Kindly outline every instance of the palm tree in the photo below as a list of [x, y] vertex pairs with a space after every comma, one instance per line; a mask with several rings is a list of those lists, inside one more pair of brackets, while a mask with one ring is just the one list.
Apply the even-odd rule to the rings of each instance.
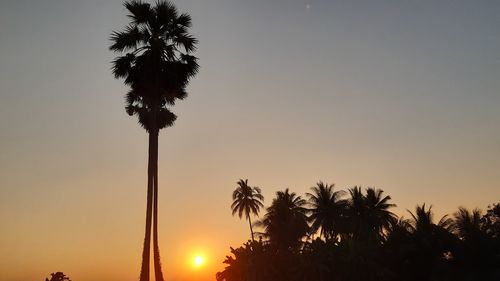
[[454, 214], [453, 229], [460, 238], [466, 240], [478, 238], [480, 236], [485, 235], [486, 231], [483, 231], [482, 219], [482, 215], [480, 209], [475, 209], [471, 212], [467, 209], [463, 207], [459, 207], [459, 210]]
[[348, 219], [351, 225], [351, 232], [354, 238], [381, 238], [384, 229], [388, 228], [392, 220], [396, 218], [395, 214], [394, 214], [387, 209], [397, 206], [396, 205], [388, 202], [392, 199], [390, 196], [383, 196], [383, 190], [372, 188], [366, 188], [366, 196], [362, 191], [361, 187], [354, 186], [356, 187], [349, 189], [350, 198], [348, 202]]
[[371, 188], [367, 188], [365, 198], [365, 202], [367, 209], [368, 222], [371, 229], [376, 236], [380, 237], [383, 235], [383, 231], [388, 229], [390, 226], [392, 221], [397, 220], [396, 215], [388, 210], [389, 208], [396, 207], [396, 205], [388, 202], [391, 200], [391, 196], [383, 196], [383, 190], [379, 189]]
[[442, 268], [447, 258], [449, 257], [455, 243], [455, 238], [450, 232], [452, 225], [452, 220], [446, 215], [441, 218], [437, 223], [434, 220], [434, 216], [431, 205], [427, 210], [424, 204], [416, 206], [415, 213], [408, 211], [411, 215], [410, 226], [411, 237], [413, 248], [413, 254], [409, 256], [411, 266], [408, 270], [415, 280], [430, 280], [430, 276], [439, 268]]
[[496, 242], [493, 237], [488, 235], [487, 226], [479, 209], [475, 209], [471, 211], [461, 206], [454, 216], [453, 229], [456, 234], [461, 240], [454, 252], [454, 259], [461, 269], [467, 268], [468, 274], [472, 281], [472, 276], [477, 276], [479, 280], [493, 280], [492, 275], [495, 269], [500, 263], [500, 242], [497, 238]]
[[417, 234], [421, 233], [424, 234], [431, 233], [435, 232], [435, 230], [439, 229], [447, 231], [451, 230], [453, 222], [448, 216], [449, 215], [445, 215], [436, 223], [438, 224], [434, 223], [434, 215], [432, 211], [432, 205], [426, 210], [425, 202], [423, 205], [417, 205], [415, 210], [415, 214], [410, 211], [408, 211], [412, 217], [412, 221], [410, 223], [412, 232]]
[[384, 242], [386, 244], [402, 244], [403, 242], [401, 241], [407, 240], [410, 235], [411, 227], [410, 221], [406, 219], [403, 217], [399, 218], [394, 218], [389, 224], [386, 230], [387, 232], [385, 238], [386, 238]]
[[251, 234], [252, 241], [254, 241], [254, 233], [252, 228], [252, 224], [250, 215], [253, 214], [258, 216], [260, 209], [264, 207], [263, 202], [264, 198], [261, 193], [261, 189], [258, 187], [252, 187], [248, 185], [248, 179], [243, 180], [241, 179], [237, 182], [238, 186], [234, 191], [232, 195], [233, 201], [231, 207], [233, 217], [237, 212], [240, 220], [244, 214], [249, 223]]
[[164, 0], [157, 1], [154, 6], [139, 0], [131, 0], [124, 3], [131, 21], [122, 31], [112, 33], [110, 50], [120, 54], [113, 62], [112, 70], [116, 78], [122, 78], [130, 88], [126, 96], [126, 110], [129, 115], [136, 115], [140, 124], [149, 134], [148, 172], [146, 219], [145, 235], [140, 280], [149, 281], [149, 271], [151, 226], [153, 222], [153, 233], [155, 277], [156, 281], [164, 281], [161, 269], [158, 240], [158, 138], [159, 130], [173, 125], [176, 115], [169, 110], [178, 99], [183, 99], [187, 96], [186, 87], [189, 81], [198, 71], [197, 58], [191, 55], [196, 49], [197, 40], [187, 32], [191, 25], [191, 17], [187, 14], [180, 14], [172, 3]]
[[349, 189], [348, 190], [350, 197], [348, 200], [348, 205], [347, 220], [349, 224], [348, 228], [353, 237], [359, 237], [361, 234], [366, 232], [364, 228], [366, 227], [364, 222], [364, 218], [366, 215], [366, 207], [363, 193], [361, 187], [355, 186]]
[[267, 212], [263, 219], [256, 224], [262, 227], [265, 229], [265, 234], [269, 239], [271, 244], [275, 246], [279, 250], [289, 251], [297, 249], [301, 239], [308, 233], [309, 229], [307, 221], [307, 210], [305, 207], [307, 202], [299, 196], [292, 192], [290, 193], [288, 188], [284, 191], [278, 191], [270, 207], [267, 208]]
[[340, 230], [339, 226], [342, 222], [342, 218], [345, 212], [346, 205], [347, 201], [340, 199], [346, 193], [343, 191], [333, 191], [334, 185], [329, 185], [320, 181], [315, 186], [311, 187], [312, 193], [305, 193], [309, 198], [310, 210], [310, 214], [309, 218], [312, 222], [311, 229], [312, 232], [316, 232], [321, 228], [320, 233], [326, 240], [335, 239]]

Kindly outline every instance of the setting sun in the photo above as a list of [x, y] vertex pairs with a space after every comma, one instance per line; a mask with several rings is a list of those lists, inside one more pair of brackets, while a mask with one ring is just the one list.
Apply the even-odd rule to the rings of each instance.
[[198, 255], [194, 257], [193, 264], [195, 267], [199, 267], [203, 265], [204, 263], [204, 258], [202, 256]]

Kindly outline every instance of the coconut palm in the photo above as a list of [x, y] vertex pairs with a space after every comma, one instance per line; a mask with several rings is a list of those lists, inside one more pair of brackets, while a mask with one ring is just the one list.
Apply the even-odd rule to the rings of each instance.
[[366, 188], [366, 194], [363, 194], [361, 187], [355, 187], [348, 189], [350, 196], [348, 203], [348, 210], [347, 214], [350, 225], [350, 230], [354, 238], [360, 238], [365, 239], [370, 237], [373, 238], [381, 238], [383, 230], [388, 228], [392, 220], [396, 218], [395, 214], [389, 211], [389, 208], [395, 207], [396, 205], [388, 202], [391, 200], [391, 196], [383, 196], [383, 190], [372, 188]]
[[[495, 280], [491, 276], [500, 263], [500, 240], [495, 240], [492, 236], [488, 235], [487, 226], [479, 209], [475, 209], [471, 211], [461, 206], [458, 211], [454, 213], [453, 229], [456, 234], [461, 240], [454, 252], [454, 257], [455, 261], [460, 267], [463, 275], [469, 275], [472, 281], [472, 276], [477, 276], [479, 280]], [[466, 267], [468, 272], [463, 272]]]
[[252, 242], [254, 240], [254, 234], [252, 226], [251, 218], [251, 214], [258, 216], [260, 209], [264, 207], [263, 202], [264, 198], [259, 187], [252, 187], [248, 185], [248, 179], [242, 180], [241, 178], [237, 183], [238, 185], [232, 194], [233, 202], [231, 206], [233, 216], [237, 213], [240, 219], [241, 219], [244, 214], [247, 220], [248, 220], [251, 233]]
[[110, 50], [120, 55], [113, 62], [112, 70], [115, 77], [123, 79], [130, 89], [126, 96], [126, 110], [129, 115], [136, 115], [140, 124], [149, 134], [148, 172], [146, 219], [145, 235], [140, 280], [149, 281], [150, 240], [151, 236], [151, 224], [153, 224], [153, 232], [155, 279], [159, 281], [164, 281], [161, 269], [157, 230], [158, 212], [158, 135], [160, 130], [173, 125], [176, 115], [169, 110], [177, 100], [187, 97], [186, 87], [189, 81], [198, 71], [197, 57], [192, 56], [198, 41], [187, 32], [191, 25], [191, 17], [187, 14], [180, 14], [172, 3], [162, 0], [157, 1], [153, 6], [139, 0], [126, 1], [124, 5], [128, 11], [131, 22], [121, 31], [112, 33]]
[[383, 230], [387, 230], [393, 221], [397, 219], [396, 215], [389, 210], [389, 208], [397, 207], [396, 205], [388, 202], [391, 200], [391, 196], [383, 196], [383, 190], [379, 189], [371, 188], [367, 188], [365, 197], [365, 202], [367, 210], [367, 218], [368, 224], [370, 228], [374, 235], [379, 237], [383, 234]]
[[354, 237], [358, 237], [365, 233], [366, 223], [365, 225], [364, 219], [366, 216], [366, 207], [363, 193], [361, 187], [355, 186], [352, 188], [348, 189], [349, 194], [347, 216], [347, 220], [349, 224], [348, 226], [349, 232]]
[[386, 230], [386, 234], [384, 243], [388, 244], [402, 244], [404, 240], [408, 240], [408, 238], [411, 234], [411, 226], [410, 221], [402, 217], [400, 218], [396, 218], [392, 219], [388, 226]]
[[307, 221], [307, 210], [305, 207], [307, 202], [299, 196], [292, 192], [290, 193], [288, 188], [284, 191], [278, 191], [270, 207], [267, 208], [267, 212], [262, 220], [257, 223], [258, 226], [262, 226], [265, 230], [265, 234], [269, 239], [271, 244], [275, 246], [279, 250], [289, 251], [297, 249], [301, 239], [308, 233], [309, 229]]
[[474, 239], [487, 233], [483, 230], [482, 219], [482, 215], [480, 209], [475, 209], [471, 211], [463, 207], [459, 207], [458, 211], [454, 213], [453, 228], [455, 232], [460, 238], [465, 240]]
[[415, 214], [410, 211], [407, 211], [411, 214], [412, 219], [410, 223], [412, 232], [417, 234], [421, 233], [423, 234], [432, 233], [439, 229], [448, 231], [451, 230], [453, 222], [448, 216], [449, 215], [444, 215], [436, 224], [434, 221], [434, 214], [432, 211], [432, 205], [426, 210], [425, 202], [423, 205], [417, 205], [415, 210]]
[[327, 240], [335, 239], [337, 235], [342, 229], [341, 225], [343, 221], [343, 217], [347, 203], [347, 201], [341, 199], [345, 192], [343, 191], [334, 191], [334, 185], [329, 185], [320, 181], [315, 186], [311, 187], [312, 193], [306, 193], [309, 199], [310, 210], [310, 214], [309, 218], [312, 222], [311, 229], [312, 232], [317, 232], [320, 228], [320, 234]]
[[451, 251], [455, 243], [455, 238], [450, 231], [452, 228], [452, 220], [446, 215], [441, 218], [437, 223], [434, 220], [434, 215], [431, 205], [427, 210], [425, 204], [416, 206], [415, 213], [408, 211], [412, 217], [410, 220], [410, 228], [412, 244], [414, 248], [412, 251], [413, 253], [409, 258], [409, 264], [412, 264], [410, 271], [415, 280], [429, 280], [434, 271], [443, 267], [445, 262], [451, 255]]

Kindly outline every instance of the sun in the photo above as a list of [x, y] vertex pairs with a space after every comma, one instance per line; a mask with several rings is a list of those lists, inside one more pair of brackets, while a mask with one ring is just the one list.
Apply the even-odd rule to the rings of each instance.
[[205, 262], [204, 258], [200, 255], [196, 255], [193, 260], [193, 265], [196, 267], [201, 267]]

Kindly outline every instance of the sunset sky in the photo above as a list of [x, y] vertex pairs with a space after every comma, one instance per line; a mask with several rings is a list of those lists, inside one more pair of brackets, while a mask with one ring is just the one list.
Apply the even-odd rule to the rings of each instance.
[[[381, 187], [398, 205], [394, 212], [404, 215], [418, 203], [433, 204], [437, 214], [453, 213], [458, 206], [483, 208], [500, 200], [500, 1], [420, 0], [383, 1], [281, 0], [177, 0], [176, 6], [193, 17], [192, 34], [199, 39], [200, 72], [189, 85], [189, 96], [172, 110], [179, 116], [175, 126], [161, 131], [159, 150], [159, 231], [163, 268], [168, 281], [212, 281], [231, 245], [238, 246], [249, 238], [248, 223], [230, 215], [231, 194], [240, 178], [248, 178], [250, 185], [262, 187], [267, 207], [276, 191], [288, 188], [302, 195], [320, 179], [344, 189], [355, 185]], [[0, 1], [0, 279], [8, 281], [42, 280], [54, 271], [63, 271], [75, 281], [138, 281], [145, 219], [147, 152], [147, 133], [124, 110], [125, 85], [110, 74], [111, 62], [115, 55], [108, 50], [110, 32], [121, 29], [128, 21], [122, 1], [80, 0]], [[203, 255], [206, 264], [199, 268], [193, 268], [194, 256]]]

